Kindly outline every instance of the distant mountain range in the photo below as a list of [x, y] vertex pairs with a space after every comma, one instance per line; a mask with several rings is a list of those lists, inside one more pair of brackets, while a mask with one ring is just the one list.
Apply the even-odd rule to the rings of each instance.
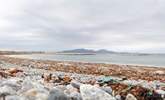
[[70, 53], [75, 54], [73, 53], [78, 54], [92, 54], [105, 53], [116, 53], [113, 51], [109, 51], [105, 49], [96, 50], [86, 49], [75, 49], [71, 50], [67, 50], [59, 52], [57, 53]]
[[154, 54], [150, 53], [137, 53], [123, 52], [119, 52], [111, 51], [104, 49], [97, 50], [87, 49], [74, 49], [72, 50], [68, 50], [57, 52], [55, 53], [60, 54], [118, 54], [133, 55], [137, 55], [141, 56], [148, 55], [161, 55], [159, 53], [155, 54], [157, 53]]

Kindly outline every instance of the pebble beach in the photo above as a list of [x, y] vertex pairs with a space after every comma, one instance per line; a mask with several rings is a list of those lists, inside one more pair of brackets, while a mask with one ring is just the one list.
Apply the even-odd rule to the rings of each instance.
[[5, 56], [0, 56], [0, 100], [165, 100], [165, 68], [127, 65], [106, 64], [100, 63], [91, 63], [73, 62], [61, 61], [39, 60], [27, 59], [21, 58], [17, 58]]

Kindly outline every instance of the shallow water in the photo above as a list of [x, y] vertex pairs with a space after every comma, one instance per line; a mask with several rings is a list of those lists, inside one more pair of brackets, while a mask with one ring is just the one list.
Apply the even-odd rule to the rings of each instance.
[[161, 67], [165, 67], [165, 55], [158, 54], [152, 55], [153, 54], [149, 55], [145, 55], [131, 54], [105, 54], [89, 55], [64, 55], [48, 54], [35, 54], [31, 55], [12, 55], [12, 57], [20, 57], [34, 59], [44, 60], [48, 60], [65, 61], [75, 61], [86, 62], [103, 63], [120, 64], [124, 64], [139, 65], [156, 66]]

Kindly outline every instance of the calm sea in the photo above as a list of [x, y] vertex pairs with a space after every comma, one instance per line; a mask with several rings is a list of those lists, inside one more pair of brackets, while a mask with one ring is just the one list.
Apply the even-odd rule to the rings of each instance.
[[123, 64], [140, 65], [154, 66], [161, 67], [165, 67], [165, 56], [164, 54], [147, 55], [131, 54], [105, 54], [89, 55], [66, 55], [46, 54], [47, 55], [43, 54], [41, 55], [35, 54], [31, 55], [11, 55], [15, 57], [20, 57], [33, 59], [44, 60], [48, 60], [65, 61], [72, 61], [85, 62], [100, 63], [104, 63], [119, 64]]

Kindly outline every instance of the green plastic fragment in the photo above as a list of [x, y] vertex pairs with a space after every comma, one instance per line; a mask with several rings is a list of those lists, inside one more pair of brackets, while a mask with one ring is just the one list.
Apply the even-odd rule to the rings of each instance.
[[118, 81], [109, 76], [107, 76], [101, 79], [101, 83], [106, 83], [110, 82], [113, 83], [117, 83]]

